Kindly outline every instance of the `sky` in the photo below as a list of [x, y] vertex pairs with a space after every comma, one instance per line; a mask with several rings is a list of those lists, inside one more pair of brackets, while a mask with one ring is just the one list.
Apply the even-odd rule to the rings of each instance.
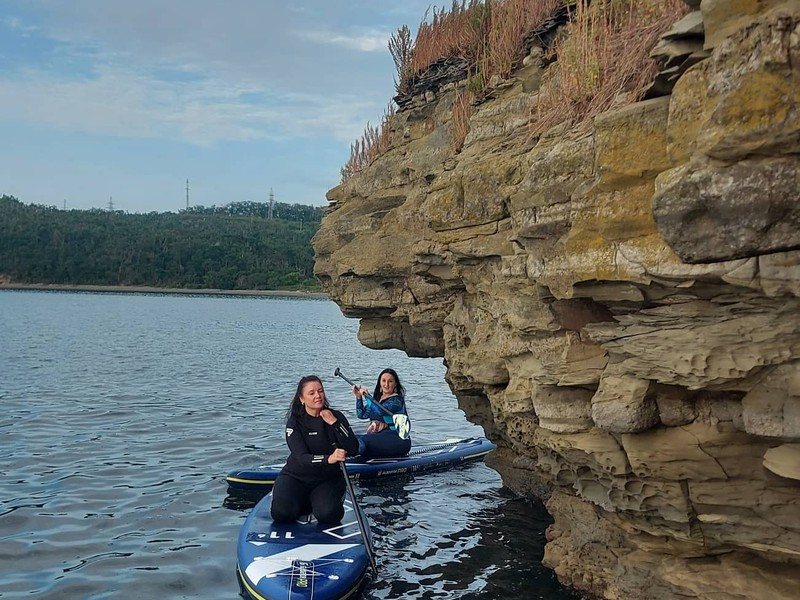
[[431, 0], [5, 0], [0, 0], [0, 194], [13, 195], [23, 202], [72, 209], [109, 208], [134, 213], [178, 211], [186, 207], [186, 180], [189, 179], [189, 205], [217, 206], [244, 201], [268, 202], [271, 189], [276, 202], [326, 205], [326, 192], [340, 183], [340, 170], [350, 157], [350, 144], [361, 137], [368, 123], [377, 125], [394, 95], [395, 67], [387, 46], [390, 36], [405, 24], [414, 34]]

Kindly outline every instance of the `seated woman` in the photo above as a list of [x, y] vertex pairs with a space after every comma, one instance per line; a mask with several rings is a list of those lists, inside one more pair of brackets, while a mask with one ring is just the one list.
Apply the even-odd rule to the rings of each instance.
[[405, 399], [405, 390], [395, 370], [387, 368], [379, 374], [374, 393], [371, 398], [368, 391], [365, 387], [352, 387], [356, 400], [356, 411], [358, 418], [372, 420], [365, 435], [358, 435], [359, 454], [366, 457], [383, 457], [402, 456], [408, 453], [411, 447], [411, 438], [404, 432], [399, 432], [395, 424], [394, 415], [407, 415]]
[[358, 441], [347, 420], [342, 413], [329, 407], [321, 380], [316, 376], [312, 375], [301, 378], [287, 414], [285, 435], [290, 454], [285, 465], [276, 479], [272, 494], [271, 515], [276, 522], [292, 522], [310, 511], [320, 524], [335, 524], [342, 520], [344, 513], [343, 505], [346, 487], [343, 471], [336, 463], [344, 461], [347, 454], [354, 455], [358, 453]]

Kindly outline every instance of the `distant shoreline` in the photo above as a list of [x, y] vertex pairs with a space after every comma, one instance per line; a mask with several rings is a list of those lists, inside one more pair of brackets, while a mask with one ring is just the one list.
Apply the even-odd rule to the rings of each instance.
[[156, 294], [195, 295], [212, 295], [282, 297], [328, 299], [328, 295], [323, 292], [308, 292], [300, 290], [233, 290], [211, 289], [162, 288], [146, 286], [122, 286], [88, 285], [40, 284], [8, 283], [1, 283], [0, 290], [61, 291], [111, 293]]

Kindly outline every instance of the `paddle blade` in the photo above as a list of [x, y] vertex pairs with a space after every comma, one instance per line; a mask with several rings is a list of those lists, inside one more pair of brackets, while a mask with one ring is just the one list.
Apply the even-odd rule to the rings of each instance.
[[410, 423], [407, 416], [402, 414], [393, 415], [393, 421], [397, 431], [398, 435], [401, 439], [408, 439], [410, 432]]

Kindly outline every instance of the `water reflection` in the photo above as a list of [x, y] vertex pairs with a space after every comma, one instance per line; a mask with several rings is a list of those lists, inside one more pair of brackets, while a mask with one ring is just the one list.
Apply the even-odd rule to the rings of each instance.
[[406, 482], [386, 481], [365, 486], [364, 504], [376, 538], [376, 549], [380, 554], [383, 573], [364, 593], [366, 599], [391, 598], [537, 598], [568, 600], [576, 597], [561, 590], [553, 575], [541, 565], [545, 540], [544, 532], [551, 520], [543, 506], [517, 497], [506, 489], [494, 487], [477, 493], [481, 471], [465, 470], [439, 475], [433, 479], [422, 476]]

